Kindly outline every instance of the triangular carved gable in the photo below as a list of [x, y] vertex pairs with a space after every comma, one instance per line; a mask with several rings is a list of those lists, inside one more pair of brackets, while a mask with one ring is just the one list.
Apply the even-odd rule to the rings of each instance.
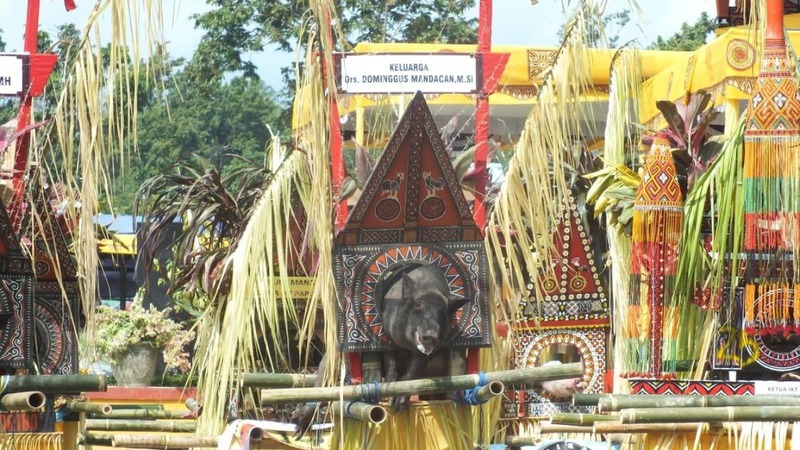
[[609, 304], [607, 296], [601, 283], [598, 270], [594, 260], [589, 238], [573, 199], [570, 194], [561, 205], [561, 217], [557, 230], [553, 235], [556, 254], [551, 257], [550, 272], [538, 274], [538, 285], [532, 288], [542, 290], [544, 300], [539, 307], [534, 299], [528, 300], [522, 305], [522, 322], [542, 321], [544, 326], [552, 327], [571, 326], [576, 322], [604, 325], [609, 321]]
[[343, 230], [336, 239], [338, 244], [373, 244], [407, 242], [457, 242], [482, 240], [482, 236], [474, 222], [469, 204], [465, 197], [435, 123], [423, 95], [418, 92], [410, 103], [375, 167]]
[[453, 331], [442, 344], [444, 349], [482, 347], [490, 345], [487, 262], [482, 235], [474, 220], [436, 126], [422, 94], [417, 93], [396, 128], [342, 231], [337, 235], [334, 266], [336, 273], [339, 311], [338, 324], [341, 350], [346, 352], [391, 351], [396, 349], [384, 329], [377, 286], [394, 268], [404, 264], [430, 264], [438, 266], [448, 280], [450, 295], [471, 300], [453, 315]]

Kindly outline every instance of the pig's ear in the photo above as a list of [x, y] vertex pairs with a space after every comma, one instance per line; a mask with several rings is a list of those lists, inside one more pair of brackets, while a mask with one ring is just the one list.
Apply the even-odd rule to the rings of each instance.
[[403, 274], [401, 282], [402, 282], [402, 296], [403, 300], [408, 301], [413, 300], [415, 296], [415, 292], [417, 291], [417, 285], [416, 281], [407, 275]]
[[450, 296], [449, 301], [448, 308], [451, 313], [453, 313], [471, 301], [467, 298], [465, 298]]

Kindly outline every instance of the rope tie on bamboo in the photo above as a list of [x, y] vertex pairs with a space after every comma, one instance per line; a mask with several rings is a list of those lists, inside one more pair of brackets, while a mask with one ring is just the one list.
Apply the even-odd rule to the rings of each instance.
[[348, 401], [344, 402], [344, 416], [349, 418], [353, 418], [352, 414], [351, 413], [351, 409], [353, 405], [353, 401]]
[[380, 385], [378, 382], [371, 382], [362, 384], [360, 390], [361, 400], [366, 403], [377, 404], [381, 400], [381, 396]]
[[458, 392], [455, 400], [459, 403], [466, 404], [472, 406], [482, 405], [488, 401], [487, 399], [480, 400], [477, 395], [480, 388], [488, 384], [488, 380], [485, 372], [478, 372], [478, 381], [475, 387]]

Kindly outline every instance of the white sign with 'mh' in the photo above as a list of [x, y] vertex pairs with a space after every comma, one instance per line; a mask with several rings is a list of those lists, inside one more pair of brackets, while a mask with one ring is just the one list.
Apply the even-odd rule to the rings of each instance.
[[20, 55], [0, 54], [0, 95], [7, 96], [14, 95], [18, 95], [23, 92], [24, 86], [24, 70], [23, 59]]
[[476, 93], [478, 89], [478, 77], [477, 60], [473, 54], [346, 54], [341, 57], [340, 72], [340, 91], [350, 94], [393, 94], [412, 93], [419, 91], [426, 93]]

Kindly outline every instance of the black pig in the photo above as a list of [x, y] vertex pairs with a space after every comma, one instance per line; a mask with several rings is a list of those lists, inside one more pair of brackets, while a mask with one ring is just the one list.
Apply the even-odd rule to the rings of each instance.
[[[387, 276], [376, 294], [380, 305], [384, 330], [398, 348], [411, 354], [408, 369], [399, 380], [409, 380], [418, 378], [423, 375], [429, 357], [439, 349], [440, 345], [451, 333], [451, 314], [469, 302], [469, 299], [452, 297], [446, 280], [440, 268], [432, 263], [426, 265], [410, 263], [395, 270]], [[291, 419], [298, 427], [298, 432], [301, 436], [311, 423], [315, 408], [308, 405], [303, 405], [294, 411]], [[394, 351], [384, 352], [384, 368], [387, 381], [397, 381], [397, 365]], [[401, 412], [407, 409], [409, 397], [403, 396], [392, 399], [391, 404], [395, 412]], [[324, 373], [324, 365], [327, 358], [323, 358], [318, 374]], [[314, 385], [320, 385], [321, 374]]]
[[[382, 300], [382, 314], [384, 330], [389, 336], [397, 347], [410, 353], [410, 361], [407, 371], [399, 380], [410, 380], [422, 377], [429, 356], [439, 349], [439, 345], [451, 334], [451, 314], [465, 304], [469, 300], [451, 297], [447, 282], [439, 267], [432, 264], [415, 267], [403, 273], [401, 281], [390, 286]], [[387, 381], [397, 381], [397, 370], [394, 352], [387, 352], [383, 355]], [[408, 395], [391, 399], [394, 412], [403, 412], [408, 407]]]

